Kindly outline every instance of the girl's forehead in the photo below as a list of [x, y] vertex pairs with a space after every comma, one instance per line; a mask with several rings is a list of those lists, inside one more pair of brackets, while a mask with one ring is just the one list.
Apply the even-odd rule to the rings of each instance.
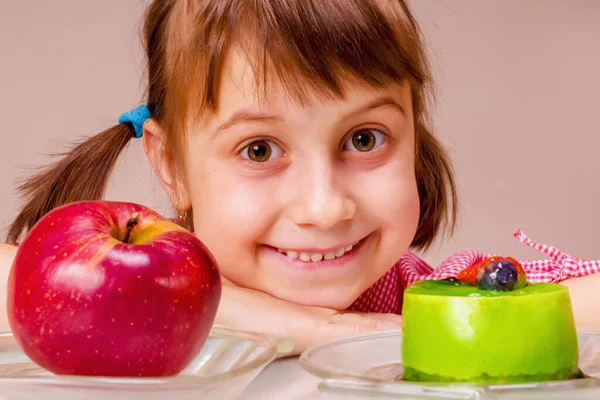
[[[201, 13], [183, 30], [179, 27], [180, 39], [168, 42], [174, 67], [169, 69], [172, 79], [166, 80], [173, 99], [183, 99], [178, 109], [198, 120], [223, 108], [228, 90], [237, 88], [236, 101], [251, 101], [261, 104], [285, 102], [291, 106], [332, 102], [342, 103], [348, 100], [348, 88], [369, 90], [375, 88], [384, 89], [391, 84], [399, 84], [407, 80], [419, 87], [428, 77], [422, 63], [418, 35], [405, 13], [401, 2], [351, 0], [352, 7], [343, 7], [335, 2], [314, 2], [315, 7], [312, 11], [299, 8], [295, 13], [293, 5], [302, 6], [302, 1], [278, 2], [263, 0], [252, 2], [252, 7], [234, 7], [246, 2], [233, 0], [208, 13]], [[180, 16], [189, 19], [189, 13]]]
[[399, 82], [390, 82], [386, 85], [374, 86], [357, 79], [346, 79], [341, 82], [341, 95], [325, 94], [319, 91], [307, 89], [303, 98], [299, 99], [280, 78], [277, 74], [267, 74], [262, 77], [257, 76], [251, 59], [242, 51], [238, 48], [232, 48], [224, 62], [222, 76], [217, 95], [217, 107], [214, 114], [219, 119], [238, 110], [269, 110], [282, 113], [317, 108], [339, 109], [340, 111], [352, 109], [358, 105], [372, 102], [377, 100], [400, 103], [410, 102], [410, 86], [408, 80], [403, 80]]

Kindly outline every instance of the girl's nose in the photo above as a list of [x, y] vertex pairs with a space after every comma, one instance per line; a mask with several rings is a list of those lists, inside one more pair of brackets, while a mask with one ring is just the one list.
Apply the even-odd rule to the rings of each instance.
[[324, 229], [330, 228], [342, 221], [353, 219], [356, 212], [356, 205], [346, 190], [346, 183], [342, 181], [334, 168], [322, 164], [312, 165], [310, 170], [305, 169], [301, 172], [305, 175], [298, 181], [302, 182], [295, 189], [296, 196], [291, 214], [293, 222], [300, 226], [312, 225]]

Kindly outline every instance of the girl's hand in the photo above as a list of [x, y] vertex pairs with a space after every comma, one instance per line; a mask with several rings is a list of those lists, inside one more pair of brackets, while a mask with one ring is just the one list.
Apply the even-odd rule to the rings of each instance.
[[223, 277], [223, 288], [221, 300], [215, 323], [237, 329], [266, 333], [281, 338], [288, 338], [293, 339], [296, 345], [294, 349], [289, 355], [298, 355], [310, 346], [330, 340], [352, 335], [383, 330], [399, 329], [401, 325], [401, 316], [393, 314], [371, 314], [339, 311], [325, 308], [304, 306], [291, 303], [278, 299], [259, 291], [238, 287], [227, 281]]
[[576, 327], [584, 332], [587, 331], [600, 332], [600, 300], [600, 273], [595, 273], [590, 275], [564, 280], [561, 284], [568, 287], [570, 295]]

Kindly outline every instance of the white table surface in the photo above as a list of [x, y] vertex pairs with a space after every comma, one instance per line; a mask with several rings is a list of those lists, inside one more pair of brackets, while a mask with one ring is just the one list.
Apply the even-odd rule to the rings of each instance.
[[[318, 391], [319, 378], [305, 371], [300, 365], [297, 356], [275, 361], [265, 368], [262, 372], [246, 389], [238, 399], [243, 400], [269, 400], [273, 399], [294, 400], [320, 400], [324, 399], [333, 400], [367, 400], [366, 396], [351, 395], [347, 392], [343, 394], [328, 393], [326, 396]], [[535, 400], [563, 400], [567, 399], [580, 400], [600, 400], [597, 390], [591, 392], [585, 390], [572, 394], [566, 395], [562, 392], [556, 393], [547, 392], [542, 395], [531, 393], [502, 397], [502, 399]], [[390, 397], [376, 397], [382, 400]]]
[[246, 389], [239, 398], [239, 400], [256, 400], [279, 399], [293, 400], [328, 399], [333, 398], [319, 393], [318, 388], [319, 378], [305, 371], [300, 365], [297, 357], [291, 357], [283, 359], [276, 360], [265, 368], [259, 375]]
[[[276, 360], [265, 368], [262, 372], [246, 389], [237, 400], [269, 400], [273, 399], [292, 400], [360, 400], [377, 399], [375, 400], [397, 399], [398, 397], [389, 397], [381, 395], [374, 397], [369, 397], [364, 394], [360, 395], [352, 394], [348, 392], [340, 393], [334, 393], [330, 392], [325, 394], [319, 392], [318, 385], [321, 380], [317, 377], [305, 371], [301, 366], [297, 357], [291, 357], [283, 359]], [[599, 400], [595, 398], [592, 400]]]

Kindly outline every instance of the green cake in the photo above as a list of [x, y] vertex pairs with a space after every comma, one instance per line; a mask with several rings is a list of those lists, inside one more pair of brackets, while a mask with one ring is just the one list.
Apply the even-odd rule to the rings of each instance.
[[476, 279], [472, 269], [470, 279], [435, 281], [420, 281], [405, 289], [403, 306], [402, 359], [404, 370], [403, 379], [410, 381], [451, 382], [467, 382], [497, 384], [570, 379], [582, 377], [578, 367], [578, 349], [576, 332], [568, 289], [561, 285], [550, 283], [528, 284], [519, 265], [514, 268], [508, 268], [514, 259], [493, 258], [487, 265], [478, 265], [479, 271]]

